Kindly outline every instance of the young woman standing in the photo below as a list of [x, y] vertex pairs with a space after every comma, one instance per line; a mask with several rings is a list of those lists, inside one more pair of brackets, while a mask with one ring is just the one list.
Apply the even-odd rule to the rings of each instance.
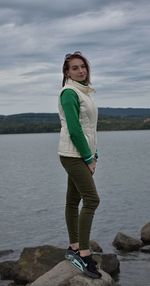
[[[66, 252], [66, 258], [74, 265], [89, 276], [93, 278], [100, 278], [101, 274], [97, 270], [96, 263], [92, 258], [89, 247], [90, 234], [94, 213], [99, 204], [99, 198], [93, 178], [96, 167], [97, 158], [96, 147], [97, 109], [95, 106], [91, 93], [95, 91], [90, 86], [90, 68], [87, 59], [79, 52], [74, 52], [76, 53], [66, 55], [63, 66], [63, 84], [59, 97], [59, 114], [61, 122], [61, 129], [58, 153], [60, 157], [60, 160], [68, 175], [68, 182], [66, 200], [66, 207], [65, 212], [70, 244]], [[79, 204], [82, 199], [82, 207], [79, 214]]]

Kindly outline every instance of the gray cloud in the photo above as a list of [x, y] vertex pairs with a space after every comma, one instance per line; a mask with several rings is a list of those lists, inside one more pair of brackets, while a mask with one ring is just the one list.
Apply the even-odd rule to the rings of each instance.
[[[127, 1], [120, 0], [102, 1], [78, 1], [66, 0], [62, 1], [42, 0], [25, 1], [15, 0], [0, 0], [0, 48], [1, 52], [0, 61], [0, 114], [15, 113], [33, 111], [50, 112], [57, 111], [57, 97], [61, 84], [62, 77], [61, 72], [61, 68], [65, 54], [77, 50], [81, 50], [87, 57], [91, 63], [92, 77], [92, 81], [97, 90], [96, 97], [98, 105], [103, 106], [122, 106], [143, 107], [150, 106], [149, 96], [150, 84], [150, 54], [150, 41], [149, 36], [150, 20], [149, 16], [150, 12], [150, 5], [148, 0], [141, 1], [137, 0]], [[9, 101], [10, 105], [8, 109]]]

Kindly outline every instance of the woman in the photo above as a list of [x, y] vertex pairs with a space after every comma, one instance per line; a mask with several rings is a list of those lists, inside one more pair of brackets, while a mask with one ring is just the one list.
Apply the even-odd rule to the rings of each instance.
[[[70, 244], [65, 257], [74, 265], [89, 276], [95, 278], [100, 278], [101, 274], [97, 270], [96, 263], [92, 258], [89, 247], [90, 231], [95, 210], [99, 204], [99, 199], [94, 182], [93, 177], [96, 167], [97, 156], [96, 151], [96, 139], [97, 111], [92, 96], [90, 95], [94, 90], [89, 86], [90, 82], [90, 70], [88, 60], [79, 52], [74, 52], [76, 53], [66, 55], [63, 66], [63, 80], [62, 87], [59, 98], [59, 114], [61, 122], [61, 126], [60, 139], [58, 153], [60, 156], [60, 160], [68, 175], [68, 183], [66, 199], [66, 208], [65, 212]], [[79, 204], [81, 200], [83, 204], [79, 215]]]

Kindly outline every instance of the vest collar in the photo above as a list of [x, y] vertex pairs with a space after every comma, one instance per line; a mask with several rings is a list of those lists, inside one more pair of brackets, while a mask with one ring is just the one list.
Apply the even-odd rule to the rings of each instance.
[[80, 83], [69, 78], [66, 83], [65, 85], [68, 86], [66, 85], [70, 85], [78, 89], [82, 92], [86, 94], [87, 94], [95, 92], [95, 90], [89, 86], [84, 85]]

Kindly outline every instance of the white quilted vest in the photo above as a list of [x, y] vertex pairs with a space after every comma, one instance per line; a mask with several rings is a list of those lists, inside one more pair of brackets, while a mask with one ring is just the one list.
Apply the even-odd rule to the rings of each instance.
[[81, 125], [84, 134], [86, 138], [92, 153], [94, 155], [96, 151], [97, 138], [96, 137], [97, 119], [98, 113], [93, 98], [90, 93], [94, 92], [92, 91], [95, 91], [88, 86], [85, 86], [77, 82], [70, 79], [69, 79], [63, 88], [62, 88], [60, 93], [58, 106], [59, 110], [59, 115], [61, 122], [60, 140], [59, 141], [58, 154], [63, 156], [70, 157], [76, 157], [80, 158], [81, 156], [70, 138], [64, 113], [63, 109], [61, 105], [60, 98], [63, 90], [68, 89], [68, 88], [74, 90], [78, 96], [80, 104], [80, 108], [79, 121]]

